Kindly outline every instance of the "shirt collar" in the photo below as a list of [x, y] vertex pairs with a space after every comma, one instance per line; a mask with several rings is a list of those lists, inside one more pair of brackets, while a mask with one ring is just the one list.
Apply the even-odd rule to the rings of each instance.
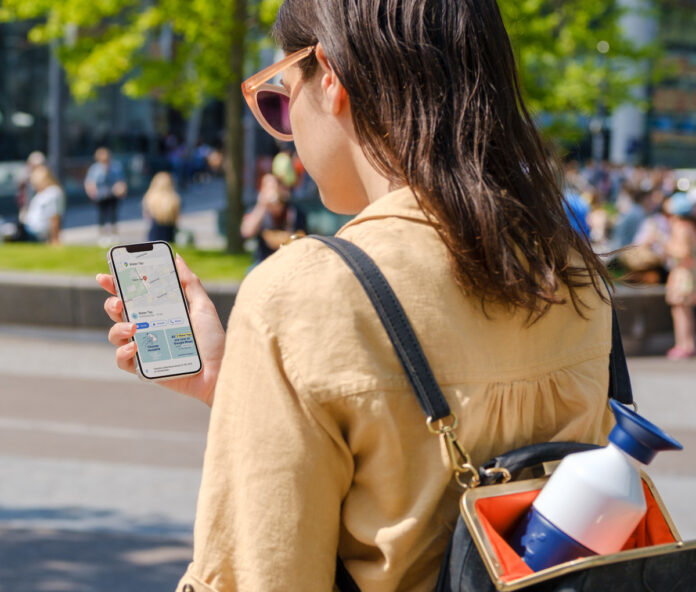
[[359, 224], [368, 220], [380, 219], [390, 217], [395, 217], [408, 219], [419, 222], [429, 224], [427, 217], [420, 208], [413, 190], [407, 186], [389, 193], [381, 197], [367, 206], [354, 218], [343, 226], [336, 234], [340, 236], [346, 229]]

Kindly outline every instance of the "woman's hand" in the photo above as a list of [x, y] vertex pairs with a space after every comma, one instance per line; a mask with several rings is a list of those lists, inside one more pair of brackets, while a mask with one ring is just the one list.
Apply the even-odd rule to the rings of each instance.
[[[213, 401], [214, 391], [224, 352], [225, 332], [215, 308], [197, 276], [190, 270], [181, 257], [177, 254], [176, 265], [181, 283], [188, 301], [191, 321], [202, 363], [202, 370], [199, 374], [189, 377], [164, 381], [160, 385], [175, 391], [198, 399], [210, 406]], [[131, 339], [135, 333], [136, 327], [134, 323], [122, 322], [123, 302], [117, 297], [113, 276], [106, 274], [98, 274], [96, 279], [100, 286], [112, 295], [105, 301], [104, 310], [115, 324], [111, 328], [108, 336], [110, 343], [116, 346], [116, 360], [118, 367], [128, 372], [135, 373], [135, 357], [137, 346]]]

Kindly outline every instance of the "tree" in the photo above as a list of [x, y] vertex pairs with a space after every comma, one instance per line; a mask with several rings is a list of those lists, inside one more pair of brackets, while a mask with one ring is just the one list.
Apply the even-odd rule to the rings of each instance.
[[[189, 112], [212, 97], [225, 102], [225, 173], [227, 189], [228, 217], [227, 239], [229, 251], [241, 251], [242, 245], [239, 229], [242, 214], [243, 128], [243, 99], [240, 88], [242, 81], [250, 31], [268, 29], [282, 0], [99, 0], [4, 0], [0, 6], [0, 21], [37, 20], [28, 38], [35, 43], [56, 44], [59, 57], [64, 66], [71, 91], [77, 100], [86, 100], [93, 96], [98, 87], [124, 81], [123, 92], [132, 97], [152, 96], [184, 112]], [[171, 52], [163, 52], [158, 41], [165, 33], [174, 38]]]
[[624, 103], [638, 101], [634, 89], [648, 80], [648, 65], [658, 56], [658, 48], [654, 45], [639, 46], [627, 39], [622, 21], [631, 3], [635, 6], [629, 9], [643, 11], [645, 17], [657, 16], [647, 9], [645, 0], [630, 3], [625, 0], [498, 0], [515, 51], [526, 102], [533, 113], [553, 115], [548, 131], [553, 136], [574, 140], [585, 132], [578, 125], [578, 116], [592, 117], [602, 112], [608, 113]]
[[[151, 95], [186, 112], [214, 96], [226, 104], [225, 145], [228, 198], [228, 248], [240, 251], [239, 223], [242, 213], [243, 128], [243, 100], [240, 89], [250, 37], [259, 36], [271, 25], [282, 0], [73, 0], [1, 0], [0, 20], [39, 19], [39, 23], [31, 30], [30, 39], [38, 43], [59, 42], [59, 56], [65, 67], [72, 92], [79, 101], [91, 97], [97, 87], [125, 80], [124, 93], [136, 97]], [[514, 46], [527, 103], [534, 113], [554, 116], [549, 134], [574, 139], [583, 133], [577, 122], [577, 115], [592, 116], [634, 99], [633, 88], [647, 76], [643, 64], [655, 55], [655, 47], [637, 48], [623, 36], [621, 20], [627, 0], [498, 0]], [[171, 55], [162, 52], [157, 41], [163, 33], [170, 33], [176, 39]], [[638, 3], [650, 0], [630, 0]]]

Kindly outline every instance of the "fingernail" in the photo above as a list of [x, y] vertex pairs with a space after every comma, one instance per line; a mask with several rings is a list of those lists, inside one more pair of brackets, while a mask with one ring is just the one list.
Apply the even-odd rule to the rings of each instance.
[[130, 342], [127, 346], [128, 351], [130, 352], [134, 351], [136, 347], [136, 343], [133, 341], [134, 342]]

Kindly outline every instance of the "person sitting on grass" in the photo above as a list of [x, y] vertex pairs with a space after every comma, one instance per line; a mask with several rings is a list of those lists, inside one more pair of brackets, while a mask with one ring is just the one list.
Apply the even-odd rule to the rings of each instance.
[[306, 234], [306, 220], [303, 212], [289, 203], [290, 197], [290, 190], [279, 178], [272, 174], [265, 174], [261, 181], [261, 186], [255, 207], [243, 217], [241, 228], [241, 234], [244, 239], [257, 238], [258, 244], [255, 255], [255, 263], [259, 263], [275, 252], [295, 234], [300, 235]]
[[20, 214], [20, 221], [11, 233], [4, 239], [9, 242], [46, 242], [50, 244], [60, 244], [60, 237], [61, 221], [65, 211], [65, 195], [60, 185], [47, 166], [39, 165], [32, 173], [30, 177], [30, 183], [35, 192], [28, 205]]

